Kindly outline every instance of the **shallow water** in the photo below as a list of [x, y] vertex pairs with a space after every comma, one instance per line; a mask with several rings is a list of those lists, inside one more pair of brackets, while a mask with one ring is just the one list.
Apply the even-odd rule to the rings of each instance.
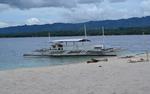
[[[92, 57], [63, 57], [59, 58], [41, 57], [29, 57], [31, 58], [23, 57], [24, 52], [25, 53], [30, 52], [36, 49], [49, 47], [48, 38], [46, 37], [39, 37], [37, 38], [1, 38], [0, 41], [0, 70], [4, 70], [20, 68], [33, 67], [38, 67], [56, 65], [68, 64], [84, 62], [86, 60], [90, 60], [88, 59]], [[122, 55], [134, 53], [139, 53], [144, 51], [145, 50], [150, 49], [150, 35], [135, 35], [133, 36], [105, 36], [104, 40], [104, 44], [108, 46], [115, 47], [120, 47], [127, 50], [120, 53]], [[88, 38], [91, 39], [93, 44], [103, 43], [102, 38], [101, 36], [93, 36]], [[51, 40], [59, 39], [76, 38], [82, 38], [80, 37], [52, 37]]]

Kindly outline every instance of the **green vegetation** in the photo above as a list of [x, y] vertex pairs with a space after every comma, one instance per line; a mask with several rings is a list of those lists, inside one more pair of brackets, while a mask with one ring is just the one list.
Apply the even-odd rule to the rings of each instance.
[[[84, 30], [80, 30], [76, 31], [72, 30], [73, 31], [50, 31], [37, 32], [39, 31], [35, 32], [21, 32], [21, 31], [16, 33], [8, 34], [0, 34], [0, 37], [41, 37], [48, 36], [48, 33], [50, 32], [51, 36], [80, 36], [84, 35]], [[121, 28], [109, 29], [105, 29], [105, 35], [141, 35], [144, 31], [144, 34], [150, 34], [150, 27], [133, 27], [129, 28]], [[91, 36], [98, 35], [102, 35], [102, 33], [101, 29], [97, 29], [97, 28], [95, 29], [87, 29], [87, 34]]]

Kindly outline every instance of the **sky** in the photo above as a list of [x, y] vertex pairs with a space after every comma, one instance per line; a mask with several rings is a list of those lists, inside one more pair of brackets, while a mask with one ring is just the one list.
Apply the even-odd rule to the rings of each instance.
[[90, 21], [107, 20], [124, 19], [134, 17], [138, 17], [149, 16], [150, 14], [150, 0], [0, 0], [0, 28], [4, 27], [22, 25], [26, 25], [43, 24], [62, 23], [77, 23]]

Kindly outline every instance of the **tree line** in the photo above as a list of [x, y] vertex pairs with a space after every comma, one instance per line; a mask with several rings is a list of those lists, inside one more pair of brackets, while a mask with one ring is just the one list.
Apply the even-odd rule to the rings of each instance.
[[[51, 36], [80, 36], [84, 35], [84, 30], [73, 30], [65, 31], [61, 30], [63, 31], [45, 31], [29, 32], [21, 32], [20, 30], [20, 32], [5, 34], [0, 34], [0, 37], [44, 37], [48, 36], [48, 34], [49, 32]], [[150, 27], [132, 27], [128, 28], [105, 28], [105, 35], [140, 35], [144, 33], [145, 34], [150, 34]], [[87, 35], [92, 36], [102, 35], [102, 30], [98, 28], [94, 28], [96, 29], [87, 29]]]

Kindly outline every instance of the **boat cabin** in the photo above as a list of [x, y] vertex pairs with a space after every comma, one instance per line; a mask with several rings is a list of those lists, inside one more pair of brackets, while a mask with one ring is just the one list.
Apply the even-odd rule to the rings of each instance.
[[104, 45], [95, 45], [94, 48], [96, 50], [100, 50], [104, 49]]
[[63, 50], [63, 45], [59, 43], [58, 43], [51, 45], [51, 50]]
[[90, 40], [86, 39], [82, 38], [84, 39], [70, 39], [56, 40], [49, 42], [53, 44], [51, 45], [50, 49], [53, 50], [65, 50], [65, 48], [69, 48], [67, 49], [68, 51], [70, 47], [71, 50], [76, 48], [77, 50], [79, 47], [79, 43], [84, 44], [86, 42], [90, 42]]

